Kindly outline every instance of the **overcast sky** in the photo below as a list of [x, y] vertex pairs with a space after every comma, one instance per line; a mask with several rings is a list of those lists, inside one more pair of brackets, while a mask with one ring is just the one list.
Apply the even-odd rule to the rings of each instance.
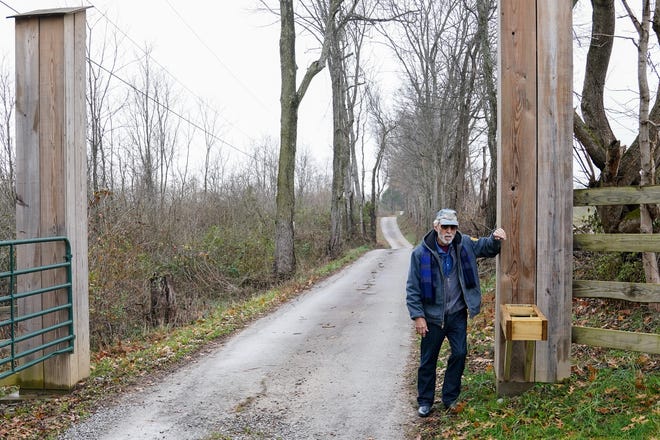
[[[147, 45], [151, 46], [153, 59], [171, 75], [175, 86], [190, 98], [203, 97], [221, 114], [219, 135], [223, 140], [240, 150], [250, 152], [253, 145], [268, 136], [277, 144], [279, 136], [279, 103], [280, 83], [278, 42], [279, 24], [277, 17], [263, 11], [257, 12], [258, 0], [93, 0], [0, 0], [0, 9], [5, 17], [15, 14], [11, 7], [22, 13], [39, 9], [94, 4], [88, 11], [88, 20], [100, 36], [106, 28], [124, 38], [123, 47], [126, 59], [132, 59]], [[300, 107], [299, 136], [299, 149], [312, 151], [322, 165], [329, 169], [331, 154], [331, 106], [327, 68], [315, 78]], [[636, 112], [636, 103], [629, 98], [637, 88], [636, 65], [636, 49], [631, 38], [617, 38], [610, 68], [607, 99], [612, 107], [626, 105]], [[582, 72], [590, 32], [591, 6], [589, 1], [580, 0], [574, 11], [575, 36], [574, 51], [574, 66], [575, 92], [582, 90]], [[14, 19], [1, 19], [0, 24], [0, 57], [5, 56], [14, 64]], [[612, 128], [625, 144], [629, 145], [637, 131], [636, 119], [618, 115], [612, 119]], [[310, 61], [317, 55], [315, 40], [298, 38], [299, 80]], [[628, 18], [617, 22], [617, 32], [636, 39]], [[396, 81], [381, 67], [377, 71], [390, 77], [389, 94], [396, 86]], [[657, 83], [657, 73], [649, 69], [649, 83], [654, 89]], [[631, 5], [639, 15], [641, 0], [630, 0]], [[625, 12], [618, 0], [615, 4], [620, 17]], [[653, 50], [657, 50], [657, 44], [652, 37]], [[388, 98], [387, 87], [383, 98]]]
[[[279, 19], [268, 12], [257, 11], [257, 0], [224, 1], [192, 0], [96, 0], [92, 1], [70, 0], [2, 0], [0, 7], [4, 17], [15, 15], [13, 8], [22, 13], [40, 9], [94, 5], [87, 12], [88, 22], [94, 26], [95, 38], [100, 39], [106, 28], [124, 38], [122, 46], [127, 59], [132, 59], [147, 45], [152, 47], [152, 58], [170, 74], [175, 86], [191, 98], [202, 97], [219, 111], [221, 128], [218, 134], [225, 141], [240, 150], [250, 152], [253, 145], [268, 136], [279, 144], [279, 105], [280, 83], [279, 60]], [[331, 158], [331, 113], [328, 76], [326, 69], [315, 78], [300, 108], [298, 148], [313, 151], [321, 166]], [[14, 64], [14, 20], [4, 18], [0, 23], [0, 57], [5, 56]], [[315, 41], [300, 39], [298, 51], [299, 76], [315, 54]], [[134, 73], [127, 73], [123, 79], [130, 80]], [[123, 70], [116, 73], [122, 77]]]

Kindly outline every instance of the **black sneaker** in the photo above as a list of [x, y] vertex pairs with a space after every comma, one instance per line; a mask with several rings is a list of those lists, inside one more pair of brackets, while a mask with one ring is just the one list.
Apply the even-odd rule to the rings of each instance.
[[429, 405], [421, 405], [418, 409], [418, 415], [421, 417], [428, 417], [430, 414], [432, 410], [432, 407]]

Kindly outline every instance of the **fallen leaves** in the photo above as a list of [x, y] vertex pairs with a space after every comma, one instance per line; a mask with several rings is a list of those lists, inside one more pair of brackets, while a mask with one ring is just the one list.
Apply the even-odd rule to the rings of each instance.
[[[419, 439], [462, 438], [542, 438], [658, 438], [655, 434], [660, 423], [660, 356], [571, 344], [571, 376], [562, 384], [537, 384], [522, 395], [504, 399], [497, 399], [494, 373], [493, 324], [494, 295], [486, 293], [482, 301], [483, 313], [471, 320], [468, 329], [468, 360], [460, 399], [462, 406], [461, 410], [453, 414], [438, 413], [434, 418], [418, 425], [420, 432]], [[574, 299], [575, 324], [579, 325], [607, 327], [630, 331], [660, 333], [660, 316], [651, 314], [645, 305], [629, 305], [623, 302], [585, 299]], [[436, 396], [441, 394], [443, 365], [439, 365]]]
[[637, 425], [642, 424], [648, 423], [648, 421], [649, 421], [645, 415], [641, 415], [637, 417], [633, 417], [630, 424], [622, 428], [621, 427], [621, 431], [627, 432], [635, 428]]

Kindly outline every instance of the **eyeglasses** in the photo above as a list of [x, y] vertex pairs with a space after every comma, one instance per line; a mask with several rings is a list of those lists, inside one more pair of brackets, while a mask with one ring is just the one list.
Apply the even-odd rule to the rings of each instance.
[[440, 225], [441, 229], [446, 230], [457, 230], [457, 226], [453, 225]]

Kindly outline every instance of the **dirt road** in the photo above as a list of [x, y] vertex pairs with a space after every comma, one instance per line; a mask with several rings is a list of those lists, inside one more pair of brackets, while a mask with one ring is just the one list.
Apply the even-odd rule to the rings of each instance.
[[202, 355], [189, 365], [164, 378], [162, 382], [122, 397], [120, 401], [98, 412], [65, 434], [62, 439], [331, 439], [360, 439], [397, 440], [405, 438], [405, 427], [411, 423], [416, 409], [406, 374], [410, 359], [414, 337], [405, 306], [405, 282], [411, 246], [401, 236], [394, 217], [381, 219], [382, 232], [394, 248], [371, 251], [343, 271], [329, 278], [269, 315], [255, 322], [214, 350]]

